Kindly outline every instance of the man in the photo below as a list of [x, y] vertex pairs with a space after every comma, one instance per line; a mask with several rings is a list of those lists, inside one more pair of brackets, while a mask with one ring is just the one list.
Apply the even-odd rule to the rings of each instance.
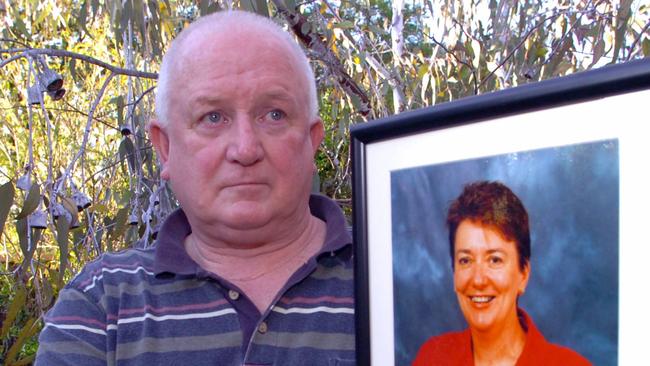
[[354, 316], [351, 244], [340, 209], [330, 199], [309, 195], [314, 167], [313, 157], [323, 137], [323, 125], [318, 116], [314, 78], [305, 55], [291, 37], [270, 20], [246, 12], [220, 12], [197, 20], [178, 36], [165, 56], [160, 73], [157, 98], [157, 119], [150, 123], [150, 136], [162, 163], [161, 178], [168, 180], [182, 208], [170, 215], [160, 231], [155, 248], [107, 254], [89, 265], [60, 293], [56, 306], [46, 315], [36, 364], [50, 365], [339, 365], [354, 362]]

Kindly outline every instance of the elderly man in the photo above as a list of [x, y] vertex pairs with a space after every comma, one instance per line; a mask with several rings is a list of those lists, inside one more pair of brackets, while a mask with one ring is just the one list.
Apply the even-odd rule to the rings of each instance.
[[354, 364], [354, 318], [351, 240], [345, 228], [345, 219], [336, 204], [321, 196], [310, 196], [311, 179], [315, 168], [313, 157], [323, 137], [323, 126], [318, 116], [314, 77], [304, 54], [290, 36], [270, 20], [249, 13], [233, 11], [218, 13], [199, 19], [180, 34], [165, 55], [161, 69], [157, 97], [157, 119], [150, 123], [150, 135], [162, 164], [161, 178], [168, 180], [182, 208], [171, 214], [164, 224], [153, 249], [133, 250], [104, 255], [89, 265], [60, 293], [58, 301], [46, 317], [36, 364], [51, 365], [336, 365]]

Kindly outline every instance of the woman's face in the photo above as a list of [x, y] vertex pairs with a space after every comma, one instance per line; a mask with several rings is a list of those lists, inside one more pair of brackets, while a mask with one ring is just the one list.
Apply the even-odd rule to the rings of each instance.
[[497, 229], [469, 220], [463, 220], [458, 227], [455, 238], [454, 267], [454, 284], [460, 307], [469, 325], [473, 330], [480, 331], [497, 330], [517, 322], [516, 307], [516, 301], [518, 294], [523, 293], [529, 277], [529, 268], [528, 264], [521, 272], [518, 262], [518, 255], [515, 242], [505, 239]]

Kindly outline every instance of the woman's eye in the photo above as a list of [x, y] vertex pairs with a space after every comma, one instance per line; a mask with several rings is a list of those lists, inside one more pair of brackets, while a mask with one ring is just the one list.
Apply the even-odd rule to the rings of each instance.
[[462, 257], [458, 259], [458, 264], [463, 265], [469, 264], [470, 263], [470, 259], [466, 257]]
[[497, 256], [492, 256], [494, 257], [490, 257], [490, 263], [495, 264], [499, 264], [503, 263], [503, 259], [502, 258]]
[[276, 121], [280, 120], [286, 116], [284, 112], [280, 110], [273, 110], [267, 113], [267, 117], [271, 119], [272, 120]]

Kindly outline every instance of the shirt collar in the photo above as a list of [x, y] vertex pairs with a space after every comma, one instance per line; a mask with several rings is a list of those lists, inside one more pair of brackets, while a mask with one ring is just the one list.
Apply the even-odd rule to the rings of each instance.
[[163, 273], [182, 274], [192, 274], [196, 273], [197, 265], [189, 256], [185, 250], [184, 245], [184, 240], [192, 231], [186, 216], [182, 209], [177, 209], [168, 216], [164, 222], [157, 236], [154, 269], [155, 276]]
[[339, 206], [333, 201], [325, 196], [312, 194], [309, 203], [311, 214], [316, 217], [326, 222], [327, 226], [326, 234], [323, 246], [318, 254], [337, 251], [344, 248], [348, 244], [352, 243], [351, 235], [345, 218]]
[[[156, 276], [166, 273], [181, 275], [195, 275], [199, 267], [187, 253], [184, 246], [184, 240], [192, 231], [186, 216], [182, 209], [177, 209], [169, 215], [163, 224], [157, 236], [154, 270]], [[340, 252], [351, 255], [351, 249], [343, 250], [353, 242], [345, 218], [337, 204], [327, 197], [320, 195], [311, 195], [309, 202], [310, 210], [313, 215], [326, 222], [327, 230], [324, 244], [318, 255], [329, 253], [333, 255]]]

